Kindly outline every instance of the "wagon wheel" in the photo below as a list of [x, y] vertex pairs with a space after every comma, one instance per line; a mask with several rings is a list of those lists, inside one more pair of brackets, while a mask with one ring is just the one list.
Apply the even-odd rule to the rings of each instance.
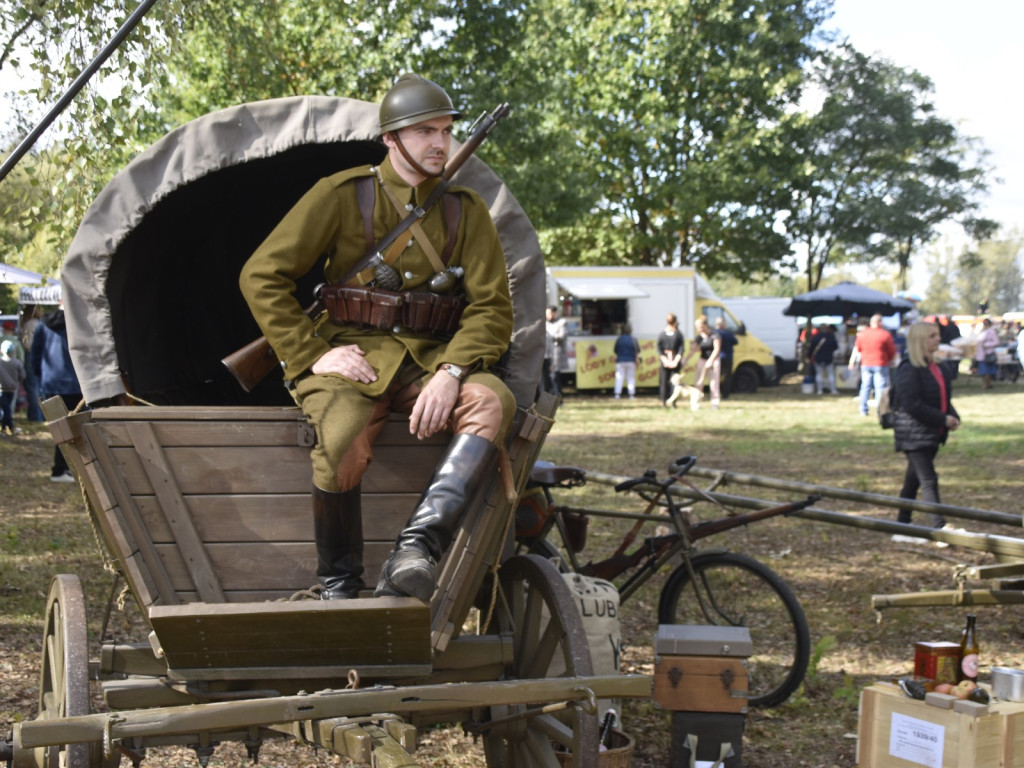
[[[50, 586], [45, 617], [39, 705], [39, 720], [50, 720], [89, 714], [88, 643], [87, 639], [85, 603], [80, 581], [76, 575], [62, 574], [54, 577]], [[49, 768], [68, 766], [87, 768], [107, 768], [118, 765], [119, 758], [103, 761], [101, 744], [69, 744], [45, 747], [40, 765]]]
[[[588, 676], [593, 674], [587, 639], [577, 607], [556, 568], [548, 561], [536, 555], [510, 557], [502, 566], [500, 572], [503, 605], [496, 610], [500, 631], [513, 634], [513, 660], [506, 670], [506, 678], [526, 680], [555, 676]], [[491, 708], [491, 720], [512, 719], [489, 730], [484, 736], [484, 748], [489, 768], [529, 768], [566, 765], [578, 768], [597, 764], [598, 730], [596, 714], [587, 713], [579, 706], [572, 706], [562, 711], [515, 719], [515, 715], [551, 703], [538, 702], [534, 704]], [[555, 751], [572, 752], [566, 763], [560, 763]]]

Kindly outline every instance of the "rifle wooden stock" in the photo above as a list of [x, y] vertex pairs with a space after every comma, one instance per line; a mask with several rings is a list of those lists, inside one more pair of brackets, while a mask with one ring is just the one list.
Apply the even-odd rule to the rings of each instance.
[[278, 358], [265, 336], [260, 337], [222, 359], [223, 365], [230, 371], [244, 391], [251, 392], [279, 363]]
[[661, 536], [644, 539], [644, 545], [630, 554], [617, 554], [596, 563], [590, 562], [579, 569], [581, 574], [607, 580], [612, 580], [631, 568], [638, 566], [645, 558], [652, 554], [660, 555], [678, 540], [678, 534], [669, 534]]
[[[278, 357], [264, 335], [222, 359], [222, 363], [230, 372], [246, 392], [251, 392], [279, 363]], [[446, 163], [442, 178], [447, 182], [485, 140], [498, 121], [509, 114], [510, 108], [507, 103], [501, 103], [490, 114], [484, 113], [474, 125], [472, 133]], [[380, 241], [380, 245], [394, 240], [398, 233], [405, 230], [417, 216], [412, 212], [406, 219]], [[324, 308], [318, 302], [305, 311], [313, 319]]]
[[691, 527], [689, 532], [691, 539], [695, 541], [708, 536], [748, 524], [763, 519], [779, 515], [787, 515], [805, 508], [811, 505], [822, 497], [809, 495], [806, 499], [773, 507], [763, 509], [752, 512], [699, 523]]

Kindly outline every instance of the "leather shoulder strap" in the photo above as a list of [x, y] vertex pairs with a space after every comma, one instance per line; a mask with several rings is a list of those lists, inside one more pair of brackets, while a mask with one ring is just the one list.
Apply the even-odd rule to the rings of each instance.
[[357, 198], [364, 229], [364, 234], [366, 245], [366, 252], [370, 253], [374, 248], [375, 244], [373, 225], [373, 211], [375, 203], [375, 185], [373, 176], [363, 176], [356, 179], [356, 186]]
[[460, 194], [447, 192], [442, 199], [442, 203], [448, 235], [441, 257], [442, 262], [447, 265], [451, 258], [456, 243], [462, 208]]

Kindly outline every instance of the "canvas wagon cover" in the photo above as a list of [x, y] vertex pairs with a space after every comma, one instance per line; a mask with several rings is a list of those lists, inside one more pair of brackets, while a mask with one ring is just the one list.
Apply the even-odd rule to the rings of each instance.
[[[74, 238], [61, 274], [72, 358], [88, 404], [128, 392], [160, 405], [276, 404], [290, 402], [277, 371], [250, 395], [242, 391], [220, 359], [261, 335], [237, 286], [241, 266], [286, 212], [316, 180], [349, 167], [382, 161], [386, 150], [378, 140], [377, 105], [353, 99], [305, 96], [243, 104], [203, 116], [167, 134], [117, 174], [94, 201]], [[489, 206], [505, 250], [515, 307], [515, 328], [506, 379], [521, 406], [534, 402], [543, 354], [544, 263], [534, 229], [510, 191], [482, 161], [473, 156], [452, 180], [479, 192]], [[312, 290], [323, 278], [316, 270], [298, 285], [296, 297], [304, 307], [312, 303]], [[490, 140], [500, 141], [500, 124]]]

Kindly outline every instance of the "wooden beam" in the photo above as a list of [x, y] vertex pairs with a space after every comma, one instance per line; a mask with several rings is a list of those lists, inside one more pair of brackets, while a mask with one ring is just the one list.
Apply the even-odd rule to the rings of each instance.
[[143, 466], [184, 559], [188, 566], [190, 576], [203, 602], [224, 602], [225, 596], [204, 545], [197, 532], [188, 507], [181, 495], [174, 472], [157, 440], [151, 422], [134, 422], [127, 426], [136, 450], [143, 462]]

